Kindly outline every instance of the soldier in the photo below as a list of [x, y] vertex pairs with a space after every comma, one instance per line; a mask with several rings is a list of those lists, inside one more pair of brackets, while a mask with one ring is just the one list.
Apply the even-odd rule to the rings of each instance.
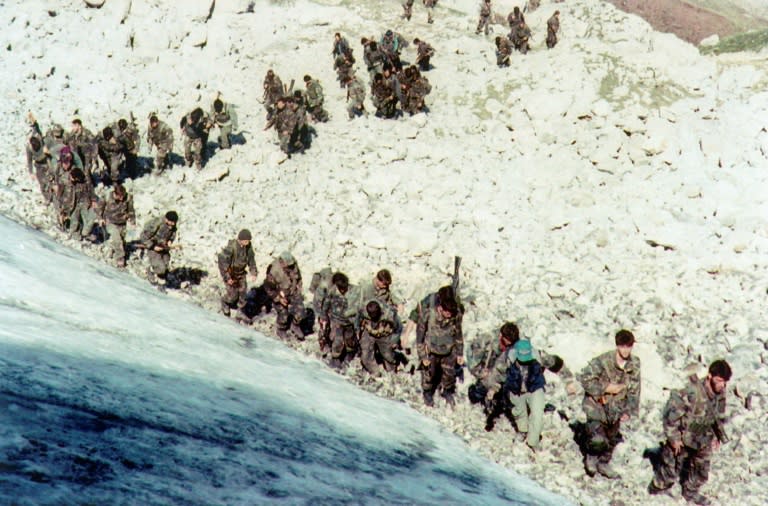
[[249, 319], [242, 313], [246, 305], [247, 288], [247, 273], [255, 283], [258, 272], [251, 242], [252, 236], [249, 230], [242, 228], [236, 239], [230, 240], [218, 255], [218, 267], [225, 285], [225, 291], [221, 298], [221, 310], [224, 315], [230, 316], [232, 307], [237, 307], [241, 314], [241, 318]]
[[74, 118], [71, 123], [71, 129], [69, 133], [65, 138], [66, 144], [69, 145], [73, 152], [77, 154], [83, 163], [84, 174], [90, 179], [97, 164], [97, 149], [94, 135], [87, 129], [83, 127], [82, 122], [79, 118]]
[[480, 7], [479, 19], [475, 34], [480, 34], [482, 30], [486, 36], [489, 34], [490, 24], [490, 18], [492, 13], [491, 4], [491, 0], [482, 0]]
[[430, 59], [435, 53], [434, 47], [418, 38], [414, 38], [413, 43], [416, 47], [417, 55], [416, 63], [421, 71], [427, 71], [431, 69]]
[[640, 398], [641, 378], [639, 358], [631, 354], [635, 339], [633, 334], [627, 330], [620, 330], [615, 336], [616, 349], [602, 354], [592, 359], [579, 376], [579, 380], [584, 388], [585, 394], [583, 408], [587, 418], [586, 429], [588, 439], [586, 449], [585, 468], [588, 475], [593, 476], [598, 473], [609, 479], [614, 479], [619, 476], [610, 466], [613, 450], [620, 440], [620, 432], [621, 424], [638, 415]]
[[385, 269], [380, 269], [372, 279], [359, 283], [358, 296], [356, 303], [358, 314], [362, 316], [365, 312], [367, 303], [373, 300], [377, 302], [381, 305], [382, 313], [385, 318], [391, 319], [394, 325], [392, 329], [392, 334], [393, 340], [398, 340], [402, 331], [402, 323], [398, 314], [402, 313], [404, 308], [401, 300], [397, 298], [391, 293], [392, 276], [389, 270]]
[[401, 35], [390, 30], [387, 30], [379, 41], [378, 46], [384, 57], [385, 64], [388, 63], [392, 66], [396, 66], [399, 65], [401, 51], [408, 46], [407, 40]]
[[378, 73], [374, 76], [371, 91], [373, 104], [376, 109], [376, 117], [393, 118], [397, 115], [397, 107], [396, 109], [397, 99], [392, 87], [384, 80], [382, 73]]
[[334, 40], [333, 44], [332, 53], [331, 53], [334, 58], [348, 54], [351, 56], [352, 54], [352, 50], [346, 38], [342, 37], [337, 31], [334, 35]]
[[372, 375], [379, 376], [381, 372], [376, 359], [377, 352], [381, 357], [386, 371], [395, 371], [397, 366], [397, 359], [395, 355], [396, 337], [394, 337], [394, 331], [396, 327], [396, 313], [393, 313], [390, 307], [374, 299], [369, 299], [359, 317], [359, 327], [362, 366]]
[[423, 0], [423, 3], [427, 12], [428, 16], [427, 22], [431, 25], [434, 21], [433, 14], [434, 8], [437, 2], [437, 0]]
[[521, 21], [511, 33], [510, 38], [515, 49], [519, 51], [523, 54], [527, 54], [530, 48], [529, 41], [531, 34], [530, 30], [523, 20]]
[[524, 16], [519, 7], [515, 6], [512, 10], [507, 17], [510, 29], [513, 30], [518, 25], [520, 21], [525, 21]]
[[658, 494], [670, 488], [678, 481], [682, 484], [683, 497], [688, 501], [703, 506], [711, 505], [711, 501], [698, 491], [707, 482], [712, 452], [728, 441], [723, 425], [725, 420], [726, 400], [726, 387], [732, 373], [730, 366], [725, 360], [716, 360], [710, 366], [706, 378], [702, 379], [692, 376], [688, 385], [682, 389], [672, 391], [663, 413], [664, 431], [667, 440], [662, 449], [660, 466], [655, 470], [654, 477], [648, 487], [649, 494]]
[[355, 61], [350, 52], [336, 57], [334, 64], [334, 68], [337, 72], [337, 76], [341, 89], [345, 87], [347, 82], [347, 78], [355, 73], [353, 68]]
[[283, 96], [285, 92], [283, 83], [273, 70], [269, 69], [266, 74], [263, 85], [264, 92], [263, 93], [264, 105], [267, 112], [267, 120], [271, 119], [273, 111], [278, 99]]
[[556, 10], [552, 16], [548, 19], [547, 24], [547, 33], [546, 44], [549, 49], [554, 48], [558, 41], [557, 36], [559, 29], [559, 17], [560, 11]]
[[140, 144], [140, 134], [133, 120], [130, 125], [126, 119], [122, 118], [117, 123], [117, 127], [114, 131], [118, 138], [119, 143], [123, 149], [123, 155], [125, 162], [125, 168], [129, 177], [134, 178], [137, 176], [137, 161]]
[[116, 137], [112, 128], [108, 126], [103, 129], [100, 136], [97, 138], [98, 154], [104, 165], [104, 177], [113, 183], [122, 181], [121, 174], [121, 170], [124, 160], [124, 154], [125, 150], [118, 137]]
[[[79, 168], [74, 167], [69, 172], [69, 183], [62, 185], [58, 201], [59, 217], [62, 228], [68, 231], [71, 237], [83, 238], [83, 233], [89, 234], [93, 226], [93, 218], [89, 214], [93, 197], [91, 187], [87, 182], [84, 172]], [[62, 157], [71, 157], [70, 153], [62, 153]]]
[[112, 256], [115, 260], [118, 268], [124, 268], [126, 264], [125, 237], [127, 223], [135, 224], [135, 214], [132, 197], [126, 190], [122, 184], [118, 183], [114, 185], [113, 190], [104, 207], [102, 217], [102, 223], [105, 224]]
[[315, 80], [309, 75], [305, 75], [303, 79], [304, 79], [306, 89], [305, 100], [307, 111], [314, 120], [320, 122], [328, 122], [328, 114], [323, 108], [324, 98], [323, 89], [319, 81]]
[[[64, 136], [64, 128], [59, 124], [54, 124], [51, 129], [47, 131], [43, 139], [46, 148], [53, 158], [55, 160], [59, 159], [59, 155], [61, 150], [66, 144]], [[77, 167], [82, 168], [82, 163], [80, 163]]]
[[183, 117], [180, 124], [181, 130], [181, 134], [184, 139], [185, 159], [190, 168], [194, 164], [196, 170], [201, 170], [203, 162], [203, 151], [205, 148], [210, 123], [202, 108], [198, 107]]
[[417, 348], [422, 376], [421, 381], [425, 405], [430, 407], [434, 405], [434, 394], [440, 381], [443, 397], [448, 405], [454, 406], [455, 378], [455, 366], [464, 364], [462, 325], [463, 310], [456, 300], [452, 286], [445, 286], [419, 303], [417, 310]]
[[346, 81], [347, 91], [347, 110], [349, 119], [351, 120], [364, 114], [367, 116], [367, 112], [364, 107], [365, 89], [362, 83], [354, 76], [348, 76]]
[[289, 337], [289, 329], [296, 339], [303, 340], [304, 335], [299, 323], [307, 316], [304, 304], [301, 273], [292, 254], [285, 250], [267, 268], [264, 286], [268, 296], [272, 299], [276, 313], [276, 335], [284, 340]]
[[161, 172], [170, 167], [170, 158], [169, 156], [173, 149], [174, 140], [173, 131], [165, 122], [160, 121], [156, 115], [152, 113], [149, 118], [149, 126], [147, 134], [147, 140], [151, 150], [153, 146], [157, 148], [155, 163], [155, 167]]
[[294, 94], [294, 100], [287, 105], [290, 111], [294, 125], [293, 133], [290, 140], [291, 150], [303, 153], [305, 149], [309, 147], [311, 140], [309, 136], [309, 130], [306, 123], [306, 110], [304, 106], [304, 98], [299, 89]]
[[364, 48], [363, 55], [365, 64], [370, 76], [372, 77], [377, 73], [381, 73], [384, 63], [384, 56], [378, 48], [378, 44], [374, 41], [362, 37], [361, 42]]
[[47, 152], [43, 145], [40, 137], [33, 136], [28, 139], [26, 147], [27, 167], [29, 174], [34, 176], [38, 181], [43, 198], [46, 204], [50, 204], [53, 200], [54, 194], [54, 173], [55, 169], [51, 155]]
[[210, 116], [212, 125], [218, 127], [219, 130], [218, 141], [220, 149], [230, 149], [231, 145], [230, 136], [232, 132], [233, 125], [231, 116], [229, 112], [229, 108], [228, 104], [221, 100], [220, 95], [217, 95], [213, 102]]
[[274, 127], [277, 132], [279, 141], [280, 149], [290, 157], [291, 153], [291, 140], [295, 127], [295, 118], [291, 110], [287, 105], [289, 101], [281, 96], [276, 102], [272, 117], [267, 124], [264, 130]]
[[[570, 378], [572, 376], [569, 370], [564, 368], [562, 359], [555, 355], [551, 355], [534, 350], [529, 339], [519, 339], [512, 347], [507, 349], [497, 361], [485, 381], [488, 389], [485, 400], [490, 401], [495, 400], [498, 391], [502, 391], [503, 400], [511, 406], [511, 415], [519, 432], [526, 436], [526, 444], [534, 451], [539, 448], [542, 429], [545, 403], [544, 393], [545, 381], [544, 372], [545, 368]], [[493, 427], [493, 419], [489, 416], [486, 425], [486, 430]], [[575, 393], [575, 387], [569, 387], [569, 393]]]
[[406, 20], [410, 21], [412, 14], [412, 9], [414, 1], [415, 0], [405, 0], [405, 1], [402, 5], [404, 12], [402, 16], [401, 17]]
[[176, 237], [177, 225], [179, 218], [175, 211], [169, 211], [163, 216], [154, 218], [146, 223], [140, 237], [141, 247], [146, 250], [150, 266], [147, 272], [148, 279], [152, 284], [165, 285], [170, 263], [170, 251], [175, 246], [173, 243]]
[[410, 76], [409, 82], [407, 86], [406, 98], [406, 102], [403, 110], [411, 115], [421, 112], [428, 111], [425, 102], [425, 98], [431, 91], [431, 85], [426, 77], [422, 76], [414, 66], [408, 68]]
[[500, 68], [509, 66], [512, 49], [511, 43], [507, 37], [498, 36], [495, 38], [496, 50], [496, 54], [497, 64]]
[[319, 317], [321, 330], [327, 328], [327, 333], [330, 340], [330, 346], [331, 356], [330, 365], [335, 368], [339, 368], [343, 363], [351, 361], [357, 353], [358, 347], [357, 337], [354, 326], [353, 320], [356, 314], [356, 307], [354, 302], [357, 297], [355, 287], [351, 286], [347, 276], [340, 272], [336, 272], [331, 279], [331, 286], [322, 301], [321, 310]]
[[395, 96], [397, 103], [403, 104], [404, 100], [403, 87], [399, 78], [395, 73], [390, 65], [385, 64], [382, 71], [383, 81], [391, 89]]

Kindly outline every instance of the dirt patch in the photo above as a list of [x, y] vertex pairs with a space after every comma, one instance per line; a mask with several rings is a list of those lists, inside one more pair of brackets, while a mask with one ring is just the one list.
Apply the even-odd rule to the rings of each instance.
[[671, 33], [688, 42], [697, 45], [705, 38], [716, 33], [722, 38], [738, 31], [737, 27], [727, 18], [714, 12], [692, 5], [681, 0], [604, 0], [626, 12], [638, 15], [650, 23], [654, 29], [661, 32]]

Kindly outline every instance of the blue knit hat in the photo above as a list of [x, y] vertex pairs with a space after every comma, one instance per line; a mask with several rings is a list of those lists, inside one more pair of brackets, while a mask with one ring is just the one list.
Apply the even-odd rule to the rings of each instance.
[[533, 349], [531, 344], [529, 340], [525, 339], [521, 339], [514, 345], [514, 349], [516, 356], [517, 360], [523, 362], [527, 362], [533, 359]]

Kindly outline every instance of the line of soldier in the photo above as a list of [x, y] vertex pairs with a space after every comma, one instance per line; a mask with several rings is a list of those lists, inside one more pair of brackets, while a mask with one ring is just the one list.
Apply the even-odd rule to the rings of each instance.
[[[524, 15], [517, 6], [511, 11], [507, 18], [510, 28], [510, 33], [506, 36], [497, 36], [495, 39], [497, 65], [500, 67], [506, 67], [510, 65], [510, 60], [513, 49], [525, 54], [530, 50], [530, 46], [529, 41], [531, 37], [531, 31], [524, 19]], [[559, 16], [561, 12], [557, 9], [547, 21], [547, 33], [546, 44], [549, 49], [554, 48], [558, 41], [557, 35], [559, 31], [560, 25]]]

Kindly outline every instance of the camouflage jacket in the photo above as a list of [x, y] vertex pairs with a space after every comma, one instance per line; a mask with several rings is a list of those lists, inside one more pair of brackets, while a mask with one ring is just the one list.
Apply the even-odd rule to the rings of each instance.
[[408, 95], [409, 99], [418, 101], [422, 101], [424, 97], [431, 92], [432, 86], [426, 78], [422, 76], [413, 82], [408, 89]]
[[[578, 377], [585, 391], [583, 406], [584, 411], [589, 420], [598, 420], [605, 423], [615, 423], [623, 415], [638, 416], [639, 408], [641, 384], [640, 359], [632, 354], [622, 370], [616, 363], [616, 350], [611, 350], [600, 355], [591, 360], [581, 372]], [[609, 383], [622, 384], [626, 386], [620, 393], [613, 395], [605, 394], [605, 389]]]
[[501, 55], [502, 56], [507, 56], [511, 55], [512, 51], [512, 45], [507, 37], [501, 37], [500, 42], [496, 49], [497, 56]]
[[429, 44], [423, 41], [420, 41], [417, 47], [417, 56], [418, 60], [425, 59], [423, 58], [434, 56], [435, 52], [434, 48]]
[[246, 275], [246, 267], [250, 273], [255, 276], [258, 272], [251, 243], [244, 247], [240, 245], [237, 239], [233, 239], [222, 249], [218, 256], [218, 267], [221, 275], [225, 282], [231, 279], [241, 279]]
[[87, 129], [83, 128], [79, 133], [72, 132], [68, 133], [65, 137], [66, 144], [70, 146], [73, 152], [91, 153], [95, 150], [96, 144], [94, 135]]
[[202, 139], [207, 134], [209, 127], [209, 119], [206, 114], [196, 123], [192, 122], [191, 114], [186, 116], [186, 120], [182, 127], [182, 134], [192, 140]]
[[134, 127], [130, 125], [123, 130], [121, 130], [117, 127], [114, 128], [115, 133], [119, 139], [120, 143], [123, 145], [125, 152], [137, 155], [140, 148], [140, 143], [141, 141], [139, 131]]
[[357, 296], [357, 289], [352, 285], [350, 285], [346, 294], [342, 294], [336, 286], [332, 286], [327, 292], [322, 303], [322, 319], [331, 320], [346, 325], [353, 325], [353, 318], [356, 313], [354, 302]]
[[289, 107], [285, 106], [282, 110], [276, 110], [274, 117], [273, 125], [278, 134], [279, 135], [292, 134], [297, 125], [297, 118]]
[[682, 441], [685, 446], [694, 449], [700, 449], [709, 446], [715, 438], [724, 443], [727, 439], [723, 428], [726, 405], [726, 398], [725, 393], [716, 394], [706, 388], [706, 379], [694, 378], [685, 388], [672, 391], [663, 412], [663, 422], [665, 435], [670, 442], [677, 442]]
[[322, 106], [324, 101], [323, 89], [318, 80], [312, 80], [307, 83], [306, 95], [305, 96], [306, 103], [309, 108], [313, 108]]
[[140, 239], [141, 243], [148, 249], [152, 249], [157, 246], [167, 249], [174, 240], [176, 236], [176, 226], [169, 226], [166, 222], [164, 216], [160, 216], [150, 220], [145, 226], [141, 234]]
[[458, 314], [450, 318], [444, 318], [437, 312], [437, 294], [432, 294], [425, 300], [420, 302], [417, 308], [416, 344], [418, 353], [420, 359], [427, 358], [430, 354], [443, 355], [452, 355], [456, 357], [463, 357], [463, 340], [462, 325], [463, 311], [459, 309]]
[[359, 79], [355, 78], [348, 84], [347, 96], [349, 101], [358, 106], [362, 106], [366, 95], [365, 88]]
[[[362, 338], [365, 334], [377, 340], [382, 339], [387, 340], [393, 336], [396, 325], [396, 314], [388, 307], [382, 305], [382, 315], [378, 322], [373, 322], [370, 317], [364, 305], [359, 317], [359, 328]], [[399, 338], [399, 336], [394, 337]]]
[[90, 186], [87, 182], [76, 182], [72, 180], [67, 184], [63, 185], [59, 194], [59, 211], [62, 213], [71, 214], [79, 206], [89, 207], [93, 195]]
[[27, 143], [26, 150], [27, 168], [29, 173], [32, 173], [34, 168], [40, 168], [44, 169], [44, 175], [52, 177], [54, 166], [51, 156], [45, 151], [44, 147], [42, 147], [37, 151], [33, 150], [29, 143]]
[[517, 43], [521, 43], [529, 40], [531, 33], [530, 29], [526, 25], [520, 26], [518, 25], [510, 34], [513, 41]]
[[371, 49], [369, 45], [367, 45], [364, 50], [363, 56], [365, 65], [369, 71], [384, 63], [384, 56], [378, 48], [375, 50]]
[[490, 2], [485, 2], [484, 0], [481, 4], [480, 9], [480, 17], [483, 18], [487, 18], [491, 16], [491, 7]]
[[559, 28], [559, 19], [555, 14], [548, 19], [547, 23], [547, 27], [548, 33], [550, 33], [554, 34], [558, 32]]
[[377, 288], [372, 280], [358, 284], [358, 297], [355, 306], [359, 309], [361, 313], [364, 312], [366, 304], [373, 300], [379, 303], [384, 311], [389, 308], [396, 312], [396, 306], [402, 302], [391, 293], [390, 288]]
[[133, 199], [131, 195], [127, 194], [123, 200], [119, 201], [111, 194], [104, 207], [103, 212], [103, 217], [106, 222], [113, 225], [122, 226], [129, 222], [135, 222], [135, 213], [133, 203]]
[[118, 156], [122, 154], [126, 150], [126, 146], [122, 143], [122, 139], [116, 135], [108, 141], [101, 135], [97, 138], [98, 150], [107, 156]]
[[276, 74], [272, 78], [266, 77], [264, 81], [264, 97], [265, 105], [270, 106], [274, 104], [278, 99], [284, 95], [284, 87], [282, 81]]
[[275, 301], [281, 292], [289, 299], [295, 296], [302, 294], [302, 277], [298, 265], [288, 266], [284, 269], [281, 265], [279, 259], [275, 259], [267, 268], [264, 287], [268, 295]]
[[221, 112], [216, 112], [214, 106], [211, 107], [210, 118], [213, 123], [218, 126], [227, 126], [231, 125], [231, 116], [229, 112], [228, 104], [224, 103]]
[[159, 121], [157, 126], [153, 128], [150, 125], [147, 135], [147, 139], [150, 144], [159, 148], [163, 148], [169, 151], [173, 149], [174, 138], [173, 131], [164, 121]]

